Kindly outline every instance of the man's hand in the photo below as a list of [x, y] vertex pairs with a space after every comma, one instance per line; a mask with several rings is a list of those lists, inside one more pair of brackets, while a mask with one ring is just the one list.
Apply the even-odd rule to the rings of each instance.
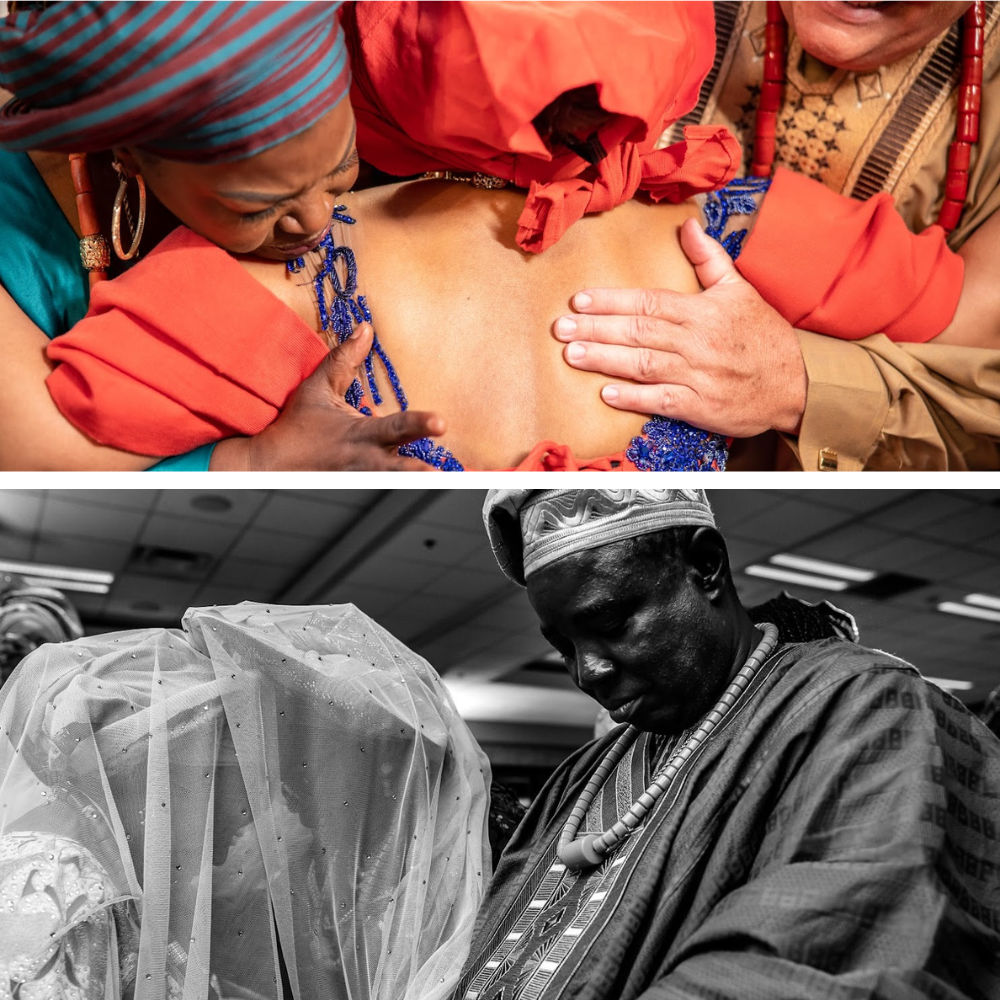
[[433, 414], [409, 411], [385, 417], [365, 417], [343, 399], [371, 347], [373, 332], [369, 324], [363, 324], [342, 344], [330, 352], [313, 373], [304, 381], [272, 424], [253, 437], [223, 441], [216, 447], [211, 464], [211, 469], [276, 470], [300, 470], [437, 471], [419, 460], [399, 456], [396, 452], [401, 445], [423, 437], [443, 434], [446, 428], [443, 419]]
[[681, 229], [681, 244], [705, 290], [693, 295], [664, 290], [591, 289], [574, 296], [575, 315], [560, 317], [553, 326], [557, 338], [568, 343], [563, 355], [571, 366], [641, 383], [605, 385], [601, 398], [614, 408], [677, 418], [707, 430], [735, 437], [749, 437], [771, 428], [797, 434], [805, 405], [807, 377], [795, 330], [739, 275], [725, 250], [703, 232], [695, 220], [689, 218]]

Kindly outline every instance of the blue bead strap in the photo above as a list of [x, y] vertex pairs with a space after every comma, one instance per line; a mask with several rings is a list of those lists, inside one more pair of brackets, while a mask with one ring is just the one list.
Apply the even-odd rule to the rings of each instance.
[[[372, 316], [364, 296], [357, 292], [357, 264], [355, 254], [349, 246], [336, 244], [331, 229], [316, 249], [323, 251], [323, 257], [317, 273], [311, 282], [317, 303], [321, 329], [341, 344], [350, 336], [356, 326], [362, 322], [372, 322]], [[365, 378], [374, 405], [380, 405], [383, 401], [376, 374], [375, 359], [380, 361], [400, 409], [406, 411], [409, 405], [398, 375], [376, 332], [373, 338], [372, 348], [364, 362]], [[430, 438], [424, 438], [398, 448], [400, 455], [417, 458], [444, 471], [463, 471], [463, 467], [449, 450], [435, 444]], [[345, 395], [346, 402], [367, 417], [374, 413], [364, 402], [365, 390], [360, 380], [355, 378]], [[333, 219], [347, 225], [357, 224], [343, 204], [334, 208]], [[288, 272], [296, 274], [305, 269], [305, 259], [301, 257], [287, 263]], [[341, 260], [347, 277], [344, 283], [336, 266]], [[333, 293], [332, 302], [327, 302], [327, 288]]]
[[746, 177], [735, 179], [719, 190], [708, 194], [704, 208], [705, 222], [705, 232], [719, 243], [734, 261], [738, 258], [748, 231], [744, 228], [724, 235], [731, 216], [737, 215], [750, 216], [758, 211], [759, 201], [770, 187], [772, 178]]

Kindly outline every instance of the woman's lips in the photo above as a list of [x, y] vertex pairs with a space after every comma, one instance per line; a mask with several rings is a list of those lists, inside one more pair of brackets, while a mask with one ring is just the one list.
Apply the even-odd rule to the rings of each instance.
[[280, 254], [286, 254], [292, 258], [302, 255], [316, 249], [329, 233], [332, 225], [332, 221], [320, 235], [304, 243], [294, 247], [288, 247], [280, 246], [275, 248]]

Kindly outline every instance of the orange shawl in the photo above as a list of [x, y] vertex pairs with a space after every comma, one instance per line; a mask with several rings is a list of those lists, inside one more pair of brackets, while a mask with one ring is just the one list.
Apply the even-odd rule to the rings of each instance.
[[[711, 67], [715, 50], [713, 5], [707, 3], [585, 2], [388, 2], [345, 4], [344, 21], [352, 63], [352, 99], [358, 123], [358, 148], [362, 157], [387, 173], [404, 176], [443, 168], [494, 175], [529, 190], [516, 241], [525, 250], [539, 253], [555, 243], [583, 214], [609, 210], [643, 189], [654, 200], [682, 201], [694, 194], [719, 187], [735, 176], [741, 156], [737, 141], [722, 127], [698, 126], [685, 129], [685, 140], [660, 151], [653, 148], [665, 128], [694, 108], [702, 80]], [[593, 165], [559, 144], [550, 151], [532, 121], [562, 93], [595, 84], [601, 107], [612, 117], [595, 131], [607, 155]]]

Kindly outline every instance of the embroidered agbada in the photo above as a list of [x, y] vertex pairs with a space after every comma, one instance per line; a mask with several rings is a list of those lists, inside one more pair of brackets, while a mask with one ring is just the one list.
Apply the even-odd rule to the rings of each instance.
[[28, 5], [8, 15], [0, 33], [0, 84], [17, 96], [0, 110], [0, 148], [87, 152], [134, 145], [169, 159], [205, 162], [237, 161], [272, 147], [308, 129], [347, 95], [350, 77], [342, 30], [337, 19], [338, 2], [249, 2], [245, 0], [175, 3], [162, 0], [74, 0], [36, 9]]
[[[495, 175], [529, 190], [516, 237], [520, 248], [541, 253], [586, 213], [609, 210], [642, 190], [655, 200], [679, 202], [696, 193], [717, 188], [734, 176], [741, 152], [725, 128], [694, 127], [667, 149], [654, 149], [662, 129], [692, 108], [713, 53], [713, 18], [710, 6], [702, 3], [406, 3], [352, 4], [344, 10], [354, 75], [351, 97], [357, 119], [359, 154], [381, 170], [399, 176], [446, 168]], [[570, 150], [547, 148], [532, 121], [564, 92], [595, 84], [602, 109], [614, 116], [594, 133], [605, 156], [592, 164]]]
[[[716, 1000], [894, 1000], [901, 997], [991, 1000], [1000, 990], [1000, 742], [956, 700], [922, 679], [911, 666], [885, 653], [830, 639], [779, 648], [717, 730], [688, 761], [641, 827], [597, 869], [577, 875], [565, 871], [555, 855], [558, 835], [589, 777], [621, 731], [620, 727], [576, 753], [558, 769], [535, 801], [502, 857], [477, 920], [472, 955], [452, 1000], [661, 1000], [698, 997]], [[665, 741], [645, 733], [605, 784], [584, 824], [589, 831], [606, 829], [644, 788]]]

